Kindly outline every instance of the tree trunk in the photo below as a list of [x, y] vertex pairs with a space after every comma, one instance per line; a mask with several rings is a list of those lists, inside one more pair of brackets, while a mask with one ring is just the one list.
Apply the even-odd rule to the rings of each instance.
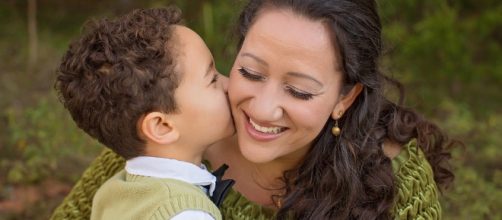
[[37, 4], [36, 0], [28, 0], [27, 16], [28, 18], [28, 46], [28, 71], [30, 75], [33, 71], [34, 67], [36, 64], [38, 57], [38, 46], [37, 25], [37, 20], [36, 16], [37, 10]]

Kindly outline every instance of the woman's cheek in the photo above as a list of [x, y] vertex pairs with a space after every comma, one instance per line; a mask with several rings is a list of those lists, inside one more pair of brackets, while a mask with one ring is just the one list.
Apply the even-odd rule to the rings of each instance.
[[316, 103], [310, 102], [311, 103], [306, 102], [291, 109], [290, 113], [289, 113], [291, 117], [297, 119], [297, 123], [307, 130], [318, 132], [320, 132], [331, 115], [330, 105], [326, 102], [323, 101], [319, 102], [314, 102]]
[[238, 104], [247, 98], [250, 97], [259, 92], [258, 83], [252, 82], [243, 78], [243, 77], [238, 74], [240, 73], [233, 73], [230, 78], [228, 89], [228, 94], [230, 102], [231, 105], [234, 106]]

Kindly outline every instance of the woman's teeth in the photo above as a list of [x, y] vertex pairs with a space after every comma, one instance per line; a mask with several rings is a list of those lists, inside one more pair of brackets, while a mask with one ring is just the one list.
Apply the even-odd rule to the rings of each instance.
[[285, 128], [279, 127], [264, 127], [260, 126], [256, 123], [250, 119], [249, 120], [250, 124], [252, 125], [254, 129], [260, 132], [270, 134], [277, 134], [285, 130]]

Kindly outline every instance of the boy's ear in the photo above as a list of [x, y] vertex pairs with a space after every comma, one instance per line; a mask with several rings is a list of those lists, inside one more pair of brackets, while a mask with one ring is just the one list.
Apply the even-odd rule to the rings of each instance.
[[179, 139], [179, 131], [176, 129], [172, 120], [170, 120], [169, 115], [164, 113], [158, 112], [151, 112], [144, 116], [140, 125], [141, 132], [145, 137], [147, 142], [152, 142], [158, 144], [164, 145], [171, 144], [175, 142]]
[[336, 120], [340, 118], [353, 103], [357, 97], [358, 97], [361, 92], [364, 86], [360, 83], [356, 83], [347, 94], [343, 95], [340, 101], [336, 104], [334, 109], [332, 113], [332, 118]]

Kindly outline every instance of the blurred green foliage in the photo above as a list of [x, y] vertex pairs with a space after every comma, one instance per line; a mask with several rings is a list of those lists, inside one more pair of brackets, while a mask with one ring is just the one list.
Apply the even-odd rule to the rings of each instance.
[[[456, 173], [455, 185], [443, 195], [444, 218], [449, 219], [502, 219], [502, 214], [498, 209], [502, 204], [502, 163], [497, 159], [502, 158], [502, 152], [497, 148], [502, 142], [500, 132], [502, 128], [502, 92], [502, 3], [497, 0], [456, 0], [388, 0], [378, 2], [382, 19], [385, 51], [382, 61], [382, 71], [402, 81], [407, 89], [406, 105], [416, 108], [437, 123], [453, 137], [465, 142], [465, 148], [455, 149], [453, 163]], [[118, 15], [139, 7], [156, 7], [175, 3], [183, 10], [186, 23], [203, 37], [213, 53], [220, 72], [227, 73], [232, 64], [236, 48], [233, 32], [242, 1], [178, 0], [171, 1], [153, 0], [140, 1], [126, 0], [97, 0], [77, 1], [39, 0], [37, 13], [39, 50], [37, 64], [32, 72], [27, 72], [28, 46], [26, 11], [27, 2], [19, 0], [2, 0], [0, 4], [0, 97], [0, 190], [0, 202], [6, 194], [3, 190], [15, 185], [35, 185], [45, 179], [54, 178], [72, 184], [90, 161], [101, 150], [101, 146], [78, 129], [57, 99], [52, 87], [58, 62], [69, 42], [79, 34], [82, 25], [86, 19]], [[25, 213], [21, 216], [36, 216]]]
[[89, 162], [89, 158], [85, 157], [87, 150], [99, 151], [100, 147], [97, 142], [83, 134], [74, 124], [69, 116], [63, 108], [54, 106], [60, 106], [53, 97], [52, 93], [50, 97], [42, 97], [34, 103], [34, 106], [27, 107], [21, 110], [16, 110], [13, 108], [5, 108], [4, 115], [7, 119], [7, 148], [1, 152], [2, 166], [8, 167], [7, 177], [6, 182], [15, 184], [25, 183], [35, 183], [43, 179], [48, 177], [72, 180], [79, 177], [80, 174], [74, 172], [71, 168], [75, 169]]

